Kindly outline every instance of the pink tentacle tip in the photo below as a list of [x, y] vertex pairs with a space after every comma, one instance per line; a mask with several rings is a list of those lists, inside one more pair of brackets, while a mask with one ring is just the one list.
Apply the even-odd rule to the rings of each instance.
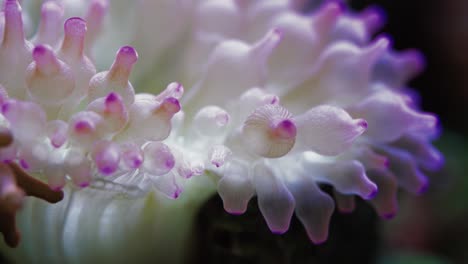
[[285, 234], [288, 230], [288, 228], [285, 228], [285, 230], [281, 229], [277, 229], [273, 230], [273, 228], [271, 231], [272, 233], [277, 235], [281, 235]]
[[120, 48], [117, 54], [117, 60], [121, 63], [125, 64], [126, 65], [132, 65], [137, 62], [138, 58], [138, 54], [135, 48], [134, 48], [130, 46], [125, 46]]
[[327, 241], [326, 237], [325, 239], [311, 240], [314, 245], [319, 246], [320, 246], [326, 243]]
[[284, 33], [282, 29], [278, 28], [274, 28], [272, 31], [272, 34], [278, 38], [281, 39], [283, 37]]
[[365, 199], [368, 200], [374, 199], [378, 194], [378, 189], [376, 188], [374, 189], [367, 195]]
[[52, 142], [51, 143], [54, 148], [60, 148], [63, 144], [62, 142], [64, 141], [60, 139], [54, 139], [50, 141]]
[[297, 131], [297, 130], [296, 126], [293, 121], [289, 119], [285, 119], [277, 124], [274, 130], [274, 134], [280, 138], [286, 139], [290, 139], [296, 137]]
[[33, 58], [36, 60], [41, 57], [48, 53], [49, 50], [46, 45], [39, 45], [35, 47], [33, 51]]
[[183, 92], [184, 88], [182, 85], [182, 84], [176, 82], [175, 85], [177, 86], [174, 88], [174, 92], [178, 93]]
[[173, 192], [172, 198], [175, 199], [179, 198], [182, 192], [182, 190], [178, 188], [177, 189], [174, 193]]
[[33, 53], [32, 53], [34, 61], [38, 62], [38, 66], [48, 66], [45, 64], [50, 64], [54, 62], [55, 60], [55, 56], [53, 51], [51, 47], [47, 45], [38, 45], [33, 49]]
[[239, 216], [245, 213], [244, 211], [237, 211], [229, 210], [225, 208], [225, 209], [228, 213], [232, 215]]
[[109, 175], [115, 172], [116, 168], [114, 167], [107, 166], [105, 167], [100, 168], [100, 172], [105, 175]]
[[424, 56], [420, 51], [413, 49], [407, 51], [400, 55], [399, 61], [399, 65], [398, 66], [404, 69], [410, 73], [408, 74], [415, 75], [420, 73], [425, 70], [426, 64], [426, 60]]
[[387, 19], [384, 11], [381, 7], [377, 6], [372, 6], [368, 8], [367, 8], [359, 15], [365, 24], [368, 30], [373, 33], [377, 31], [382, 28], [385, 24]]
[[389, 37], [385, 35], [380, 35], [382, 36], [378, 36], [374, 42], [370, 44], [370, 46], [364, 51], [363, 55], [370, 60], [368, 61], [374, 64], [376, 59], [380, 58], [386, 50], [388, 50], [392, 42], [392, 41]]
[[331, 17], [335, 17], [340, 15], [346, 8], [346, 4], [340, 1], [335, 1], [331, 0], [333, 1], [328, 1], [322, 8], [322, 13], [323, 11], [325, 15], [326, 14]]
[[417, 192], [418, 195], [421, 195], [427, 192], [428, 191], [430, 186], [429, 181], [426, 180], [422, 185]]
[[30, 167], [28, 163], [23, 159], [22, 158], [19, 162], [20, 165], [23, 169], [28, 170]]
[[87, 30], [86, 21], [81, 18], [77, 17], [73, 17], [68, 19], [67, 19], [64, 25], [64, 28], [66, 35], [81, 37], [85, 36]]
[[143, 161], [142, 159], [133, 159], [132, 162], [132, 168], [138, 168], [142, 165]]
[[11, 103], [7, 101], [7, 102], [4, 103], [1, 107], [2, 112], [3, 114], [7, 114], [9, 111], [11, 107]]
[[64, 10], [63, 6], [59, 3], [54, 1], [48, 1], [43, 3], [41, 8], [41, 12], [43, 15], [47, 15], [50, 11], [57, 11], [63, 14]]
[[218, 113], [215, 118], [217, 124], [222, 127], [222, 126], [226, 126], [229, 123], [230, 117], [227, 113], [223, 112], [222, 113]]
[[95, 13], [96, 14], [104, 14], [108, 8], [109, 6], [109, 1], [107, 0], [93, 0], [90, 6], [91, 12]]
[[329, 1], [329, 2], [323, 5], [317, 12], [313, 14], [312, 24], [311, 25], [315, 28], [328, 28], [334, 25], [336, 22], [338, 18], [343, 12], [346, 8], [344, 3], [337, 1]]
[[426, 114], [423, 119], [425, 123], [425, 125], [429, 128], [437, 128], [439, 125], [439, 120], [437, 116], [430, 114]]
[[358, 119], [356, 122], [356, 125], [364, 130], [367, 130], [368, 128], [368, 122], [366, 120], [362, 119]]
[[275, 105], [279, 104], [280, 100], [278, 96], [274, 95], [270, 95], [272, 96], [266, 96], [265, 100], [268, 104]]
[[388, 169], [390, 166], [390, 161], [387, 157], [383, 157], [382, 160], [383, 167]]
[[4, 9], [5, 13], [14, 12], [21, 12], [21, 7], [18, 1], [16, 0], [6, 0], [4, 4]]
[[166, 113], [174, 115], [172, 114], [174, 114], [180, 111], [181, 107], [179, 102], [176, 98], [172, 97], [169, 97], [164, 100], [162, 104], [162, 107]]
[[107, 104], [111, 104], [115, 103], [119, 101], [121, 101], [121, 99], [120, 95], [114, 92], [110, 92], [112, 93], [109, 93], [105, 100], [106, 105]]
[[182, 96], [184, 93], [184, 88], [182, 84], [177, 82], [175, 82], [170, 84], [170, 90], [173, 97], [178, 98], [182, 97]]
[[381, 216], [383, 219], [388, 220], [392, 219], [396, 216], [396, 212], [388, 212], [390, 213], [386, 213]]
[[165, 165], [168, 169], [172, 169], [175, 165], [175, 160], [172, 158], [170, 158], [165, 161]]
[[82, 182], [84, 183], [80, 183], [79, 186], [81, 188], [85, 188], [89, 186], [91, 184], [88, 182]]
[[79, 133], [85, 133], [93, 130], [94, 128], [94, 126], [89, 122], [85, 120], [81, 120], [81, 121], [76, 122], [74, 126], [75, 131]]

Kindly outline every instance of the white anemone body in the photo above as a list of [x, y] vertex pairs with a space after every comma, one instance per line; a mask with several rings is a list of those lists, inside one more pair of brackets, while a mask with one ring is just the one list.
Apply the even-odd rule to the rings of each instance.
[[[39, 22], [35, 23], [39, 7], [35, 1], [22, 1], [28, 11], [21, 14], [17, 0], [6, 0], [5, 5], [5, 23], [0, 26], [4, 34], [0, 55], [0, 83], [10, 98], [2, 98], [2, 125], [11, 127], [16, 140], [10, 148], [0, 150], [0, 159], [21, 163], [25, 169], [45, 180], [54, 188], [65, 188], [67, 196], [63, 202], [53, 206], [30, 200], [20, 218], [23, 235], [22, 253], [15, 256], [28, 263], [73, 263], [159, 259], [164, 264], [184, 261], [180, 256], [163, 256], [185, 248], [194, 215], [202, 202], [217, 190], [227, 211], [234, 214], [244, 213], [250, 199], [257, 195], [259, 208], [272, 232], [283, 233], [288, 230], [291, 217], [296, 214], [313, 243], [321, 243], [327, 239], [329, 221], [335, 206], [341, 211], [352, 211], [356, 195], [371, 202], [380, 216], [388, 219], [397, 212], [396, 194], [398, 185], [413, 193], [423, 192], [429, 183], [420, 168], [437, 169], [443, 158], [430, 144], [437, 131], [435, 116], [419, 111], [403, 84], [421, 69], [420, 54], [399, 54], [390, 50], [388, 38], [382, 37], [371, 40], [380, 23], [379, 13], [371, 9], [358, 13], [347, 10], [340, 4], [330, 1], [306, 14], [301, 13], [305, 1], [179, 0], [137, 1], [75, 0], [45, 1]], [[335, 201], [320, 189], [320, 183], [334, 186]], [[22, 32], [35, 32], [38, 23], [40, 27], [31, 39], [34, 49]], [[65, 32], [58, 32], [55, 23], [65, 21]], [[55, 95], [48, 97], [41, 93], [41, 89]], [[11, 50], [12, 43], [22, 48]]]

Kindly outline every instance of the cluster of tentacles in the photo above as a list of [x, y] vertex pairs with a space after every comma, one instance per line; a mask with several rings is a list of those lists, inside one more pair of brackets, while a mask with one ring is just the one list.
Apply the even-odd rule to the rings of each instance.
[[[417, 51], [398, 52], [391, 50], [389, 37], [372, 37], [382, 24], [381, 11], [371, 8], [358, 13], [348, 10], [340, 1], [328, 1], [307, 14], [301, 12], [300, 1], [253, 1], [229, 0], [113, 2], [94, 0], [79, 5], [86, 13], [85, 18], [67, 17], [76, 1], [45, 1], [42, 5], [40, 20], [35, 34], [27, 40], [20, 4], [17, 0], [6, 0], [4, 6], [3, 40], [0, 47], [1, 123], [13, 131], [13, 143], [0, 150], [5, 178], [9, 180], [12, 192], [20, 198], [21, 188], [28, 194], [43, 185], [29, 188], [21, 168], [46, 180], [52, 189], [59, 190], [67, 186], [98, 189], [130, 198], [140, 197], [155, 191], [175, 200], [189, 190], [192, 178], [210, 176], [223, 200], [225, 209], [232, 214], [243, 214], [250, 199], [257, 195], [260, 209], [270, 229], [276, 233], [287, 232], [293, 212], [299, 217], [312, 241], [319, 244], [327, 239], [329, 219], [336, 206], [333, 199], [319, 189], [321, 183], [333, 185], [336, 204], [341, 211], [353, 211], [355, 195], [373, 203], [380, 217], [391, 218], [397, 211], [397, 190], [399, 186], [416, 195], [427, 189], [428, 181], [422, 170], [436, 170], [442, 163], [442, 156], [430, 143], [437, 134], [437, 117], [419, 110], [417, 97], [405, 83], [422, 70], [424, 62]], [[97, 72], [96, 66], [108, 63], [108, 43], [126, 37], [134, 46], [122, 46], [109, 69]], [[138, 59], [143, 65], [135, 74], [139, 87], [134, 88], [128, 79]], [[136, 15], [117, 16], [114, 7], [136, 10]], [[180, 81], [162, 87], [155, 83], [173, 77]], [[121, 32], [120, 23], [132, 18], [126, 27], [132, 27], [129, 32]], [[59, 197], [46, 193], [45, 200], [56, 201]], [[164, 56], [175, 56], [165, 64]], [[66, 18], [63, 29], [57, 27]]]

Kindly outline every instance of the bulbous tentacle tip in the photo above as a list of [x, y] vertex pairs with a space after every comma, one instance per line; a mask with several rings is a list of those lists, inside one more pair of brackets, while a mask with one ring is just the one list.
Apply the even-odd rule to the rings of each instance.
[[111, 92], [105, 97], [104, 104], [104, 110], [103, 114], [108, 116], [106, 117], [110, 117], [110, 115], [116, 115], [120, 117], [122, 123], [123, 122], [127, 122], [128, 117], [127, 114], [128, 113], [123, 99], [119, 94], [115, 92]]
[[426, 67], [426, 61], [425, 57], [420, 51], [415, 49], [411, 49], [411, 50], [406, 51], [400, 55], [398, 61], [397, 66], [402, 68], [407, 74], [409, 78], [413, 77], [424, 71]]
[[305, 113], [295, 117], [294, 119], [298, 127], [298, 143], [296, 149], [301, 151], [312, 150], [322, 155], [333, 156], [340, 154], [350, 148], [355, 140], [367, 130], [367, 121], [363, 119], [354, 119], [343, 109], [328, 105], [323, 105], [312, 108]]
[[367, 8], [359, 14], [360, 19], [362, 20], [367, 29], [370, 33], [374, 33], [381, 29], [385, 24], [387, 20], [386, 13], [380, 6], [374, 5]]
[[10, 12], [21, 12], [21, 8], [20, 4], [18, 0], [6, 0], [4, 3], [4, 11], [6, 14]]
[[220, 127], [223, 127], [229, 124], [230, 119], [230, 115], [225, 111], [220, 111], [216, 113], [214, 117], [215, 124]]
[[226, 110], [216, 106], [206, 106], [199, 110], [195, 116], [193, 120], [193, 128], [201, 135], [210, 137], [211, 136], [219, 136], [223, 135], [226, 131], [226, 127], [229, 123], [230, 117]]
[[438, 116], [431, 114], [426, 114], [424, 118], [425, 123], [428, 128], [432, 128], [434, 129], [438, 127], [440, 127], [440, 121], [438, 117]]
[[91, 4], [90, 5], [89, 13], [97, 15], [98, 14], [104, 14], [107, 10], [109, 7], [109, 0], [92, 0]]
[[48, 46], [44, 45], [37, 45], [33, 50], [33, 59], [36, 60], [36, 61], [41, 59], [42, 57], [51, 52], [51, 50]]
[[344, 4], [338, 1], [329, 1], [324, 3], [320, 9], [315, 13], [311, 22], [312, 28], [321, 34], [327, 32], [337, 23], [338, 17], [342, 14], [345, 9]]
[[167, 173], [173, 169], [176, 163], [176, 160], [171, 150], [168, 146], [163, 143], [159, 142], [151, 142], [143, 148], [144, 157], [145, 157], [144, 161], [142, 165], [144, 170], [148, 172], [153, 175], [158, 176], [163, 175]]
[[120, 160], [120, 149], [117, 144], [111, 141], [103, 140], [102, 141], [96, 142], [93, 147], [91, 154], [91, 156], [99, 172], [104, 176], [113, 174], [118, 168]]
[[258, 163], [253, 170], [253, 186], [255, 187], [258, 199], [258, 206], [270, 230], [274, 233], [279, 234], [283, 234], [289, 229], [291, 217], [294, 212], [295, 204], [295, 199], [282, 180], [277, 177], [268, 167], [261, 163]]
[[210, 153], [209, 155], [211, 164], [218, 168], [222, 166], [231, 159], [232, 151], [228, 148], [223, 145], [216, 145], [211, 148]]
[[365, 129], [366, 131], [368, 127], [368, 122], [366, 120], [362, 119], [355, 119], [354, 122], [356, 126], [359, 131], [358, 132], [361, 130], [362, 130], [361, 134], [364, 133]]
[[335, 189], [333, 193], [335, 198], [336, 204], [336, 206], [338, 210], [341, 214], [348, 214], [352, 213], [355, 209], [356, 206], [355, 201], [355, 197], [351, 195], [346, 195], [342, 194]]
[[367, 194], [364, 198], [365, 200], [369, 200], [373, 199], [377, 196], [378, 192], [378, 189], [376, 185], [375, 184], [375, 188], [371, 189], [371, 190], [368, 195]]
[[237, 215], [245, 213], [247, 209], [248, 203], [255, 193], [255, 190], [251, 181], [248, 174], [248, 167], [241, 163], [235, 160], [234, 160], [226, 164], [224, 171], [224, 176], [219, 180], [217, 188], [218, 192], [223, 201], [223, 207], [228, 213]]
[[182, 84], [177, 82], [172, 82], [167, 86], [166, 90], [169, 91], [171, 96], [177, 99], [180, 99], [184, 93], [184, 88]]
[[289, 119], [281, 120], [278, 124], [277, 123], [273, 129], [273, 134], [278, 137], [282, 139], [290, 139], [295, 138], [297, 133], [297, 129], [293, 121]]
[[85, 36], [87, 29], [86, 21], [83, 19], [79, 17], [73, 17], [66, 20], [64, 26], [65, 34], [70, 36], [83, 37]]
[[24, 32], [22, 14], [22, 9], [19, 2], [16, 0], [9, 0], [4, 2], [4, 21], [5, 19], [3, 41], [2, 45], [8, 45], [12, 46], [16, 45], [20, 46], [25, 41], [24, 36]]
[[140, 147], [136, 144], [132, 143], [125, 143], [121, 145], [120, 146], [120, 151], [123, 168], [124, 169], [128, 169], [128, 170], [140, 168], [139, 167], [143, 164], [144, 160], [144, 156], [143, 152]]
[[383, 55], [389, 48], [391, 43], [391, 39], [387, 36], [378, 36], [376, 40], [363, 50], [363, 56], [367, 59], [363, 60], [368, 62], [372, 65], [374, 65], [379, 58], [383, 56]]
[[232, 215], [238, 216], [242, 215], [247, 211], [245, 210], [240, 210], [238, 211], [234, 209], [232, 209], [228, 207], [224, 206], [224, 210], [228, 213]]
[[371, 200], [378, 196], [379, 190], [377, 186], [377, 185], [368, 179], [365, 180], [364, 179], [360, 187], [359, 196], [363, 198], [361, 199], [367, 200]]
[[109, 93], [105, 100], [106, 105], [107, 104], [111, 104], [116, 102], [120, 100], [121, 100], [121, 96], [118, 93], [112, 92], [110, 93]]
[[51, 12], [57, 13], [63, 15], [64, 11], [64, 9], [62, 5], [58, 2], [54, 1], [46, 1], [42, 4], [41, 9], [41, 14], [44, 15], [49, 15], [50, 11]]
[[54, 46], [56, 45], [60, 38], [60, 24], [62, 23], [62, 19], [64, 15], [64, 8], [62, 4], [56, 1], [44, 1], [41, 7], [41, 12], [40, 23], [37, 31], [35, 36], [30, 40], [36, 44], [48, 44]]
[[73, 127], [76, 133], [85, 133], [90, 132], [95, 130], [95, 127], [93, 123], [88, 121], [89, 120], [80, 120], [76, 122]]
[[33, 59], [36, 63], [36, 65], [37, 69], [44, 73], [49, 74], [55, 71], [58, 71], [61, 67], [61, 66], [54, 52], [50, 46], [46, 45], [37, 45], [33, 50], [32, 55]]
[[259, 62], [262, 63], [266, 62], [272, 53], [275, 48], [280, 42], [283, 36], [283, 31], [279, 28], [274, 28], [268, 32], [265, 36], [251, 47], [250, 51], [250, 55]]
[[422, 181], [421, 185], [417, 191], [416, 194], [418, 195], [422, 195], [424, 194], [429, 190], [430, 186], [429, 180], [427, 178], [423, 178]]
[[[327, 240], [330, 220], [335, 208], [335, 204], [333, 200], [329, 195], [322, 192], [315, 182], [303, 176], [302, 180], [299, 182], [290, 182], [288, 186], [296, 201], [296, 206], [295, 211], [297, 216], [303, 225], [311, 242], [315, 244], [320, 244]], [[344, 207], [352, 208], [354, 204], [354, 200], [349, 200], [350, 196], [341, 195], [335, 192], [337, 199], [344, 198], [339, 200], [346, 201], [341, 205], [348, 204]]]
[[296, 139], [297, 129], [290, 113], [284, 108], [278, 105], [263, 105], [265, 106], [258, 107], [246, 120], [242, 127], [242, 135], [247, 149], [260, 156], [268, 158], [278, 158], [287, 154], [294, 146]]
[[116, 58], [116, 60], [117, 62], [127, 66], [132, 66], [137, 62], [138, 58], [138, 54], [136, 50], [136, 49], [131, 46], [123, 46], [125, 47], [121, 47], [117, 53]]
[[91, 185], [90, 184], [89, 182], [88, 182], [82, 182], [78, 184], [78, 187], [82, 189], [86, 188]]
[[181, 106], [179, 100], [173, 97], [168, 97], [170, 98], [166, 98], [161, 104], [161, 108], [165, 111], [164, 112], [170, 115], [171, 117], [175, 114], [181, 110]]

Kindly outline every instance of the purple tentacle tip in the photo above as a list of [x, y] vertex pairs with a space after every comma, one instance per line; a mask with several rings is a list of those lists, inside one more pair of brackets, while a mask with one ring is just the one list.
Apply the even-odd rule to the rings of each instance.
[[396, 215], [396, 213], [395, 212], [391, 212], [389, 213], [383, 214], [382, 217], [383, 219], [388, 220], [393, 219]]
[[369, 200], [373, 199], [377, 196], [378, 192], [378, 191], [379, 190], [375, 189], [366, 197], [366, 200]]

